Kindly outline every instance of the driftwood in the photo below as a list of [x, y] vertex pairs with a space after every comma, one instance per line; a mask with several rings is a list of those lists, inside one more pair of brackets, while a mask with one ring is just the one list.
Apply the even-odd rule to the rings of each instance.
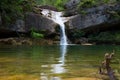
[[111, 80], [117, 80], [115, 76], [114, 72], [110, 65], [112, 59], [114, 55], [114, 52], [110, 54], [108, 53], [106, 53], [105, 56], [104, 60], [101, 65], [99, 69], [99, 73], [103, 75], [108, 75], [110, 79]]

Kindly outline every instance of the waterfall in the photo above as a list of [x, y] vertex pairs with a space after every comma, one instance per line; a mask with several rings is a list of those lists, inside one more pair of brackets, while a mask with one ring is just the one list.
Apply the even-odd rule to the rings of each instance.
[[55, 22], [60, 25], [61, 32], [60, 33], [61, 38], [60, 39], [60, 45], [68, 45], [67, 39], [65, 31], [65, 26], [64, 22], [68, 21], [67, 20], [67, 18], [63, 17], [62, 16], [62, 12], [57, 12], [45, 9], [42, 10], [44, 11], [40, 12], [47, 17]]

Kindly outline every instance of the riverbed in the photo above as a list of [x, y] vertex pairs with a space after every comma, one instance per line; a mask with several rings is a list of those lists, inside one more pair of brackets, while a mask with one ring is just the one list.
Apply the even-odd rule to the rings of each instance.
[[112, 53], [114, 49], [115, 53], [115, 55], [113, 61], [115, 62], [112, 64], [111, 65], [116, 75], [119, 79], [120, 77], [120, 46], [114, 45], [93, 45], [89, 46], [73, 45], [62, 46], [58, 45], [53, 45], [35, 46], [9, 46], [4, 46], [0, 45], [0, 80], [103, 80], [103, 78], [108, 78], [108, 76], [104, 76], [99, 74], [99, 67], [104, 59], [104, 54], [107, 53]]

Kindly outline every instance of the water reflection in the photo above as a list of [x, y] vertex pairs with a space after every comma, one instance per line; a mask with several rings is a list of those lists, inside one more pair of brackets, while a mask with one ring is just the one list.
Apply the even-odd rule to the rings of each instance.
[[[67, 45], [60, 45], [60, 56], [58, 62], [57, 60], [57, 64], [53, 64], [49, 66], [53, 69], [49, 70], [53, 73], [51, 74], [61, 74], [66, 72], [66, 69], [64, 68], [65, 64], [65, 56], [67, 52]], [[61, 80], [61, 78], [59, 77], [54, 77], [50, 76], [49, 78], [49, 74], [43, 73], [41, 73], [41, 80]], [[50, 65], [43, 65], [40, 67], [44, 67], [42, 66], [47, 67]]]
[[60, 53], [61, 55], [58, 62], [60, 63], [57, 64], [53, 64], [52, 67], [53, 67], [52, 72], [55, 73], [63, 73], [67, 70], [64, 69], [65, 60], [65, 56], [67, 52], [67, 45], [60, 45]]

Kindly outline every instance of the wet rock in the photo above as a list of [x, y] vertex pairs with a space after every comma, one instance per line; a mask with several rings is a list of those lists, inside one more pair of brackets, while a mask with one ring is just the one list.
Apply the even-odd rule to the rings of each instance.
[[34, 46], [35, 45], [52, 45], [53, 44], [53, 40], [49, 39], [34, 39], [32, 41]]
[[15, 45], [16, 43], [16, 41], [12, 38], [8, 38], [6, 39], [2, 39], [1, 38], [0, 43], [8, 45]]
[[55, 11], [58, 11], [58, 9], [54, 7], [49, 5], [46, 5], [40, 6], [38, 4], [37, 8], [43, 9], [47, 9]]
[[7, 38], [3, 39], [0, 39], [0, 44], [7, 45], [32, 45], [32, 41], [30, 39], [24, 38]]
[[22, 39], [21, 44], [26, 45], [32, 45], [32, 42], [29, 40], [23, 40]]
[[88, 43], [88, 39], [83, 37], [79, 38], [81, 39], [76, 39], [74, 43], [77, 44], [83, 44]]
[[[48, 34], [54, 33], [56, 30], [55, 29], [57, 25], [58, 27], [58, 24], [57, 24], [51, 20], [40, 14], [32, 13], [26, 13], [25, 20], [20, 20], [22, 19], [15, 20], [17, 21], [13, 24], [11, 24], [7, 27], [3, 27], [1, 28], [0, 26], [0, 35], [1, 33], [0, 38], [4, 38], [7, 37], [5, 38], [12, 37], [20, 37], [20, 34], [26, 34], [30, 32], [30, 31], [34, 29], [36, 31], [40, 31], [38, 32], [42, 31], [40, 32], [45, 32], [46, 36]], [[1, 20], [0, 22], [1, 24]]]
[[25, 24], [26, 28], [25, 29], [26, 31], [30, 31], [31, 29], [35, 29], [37, 31], [46, 31], [50, 33], [55, 32], [55, 27], [58, 25], [56, 23], [49, 19], [39, 14], [31, 13], [27, 13], [26, 16], [25, 20]]

